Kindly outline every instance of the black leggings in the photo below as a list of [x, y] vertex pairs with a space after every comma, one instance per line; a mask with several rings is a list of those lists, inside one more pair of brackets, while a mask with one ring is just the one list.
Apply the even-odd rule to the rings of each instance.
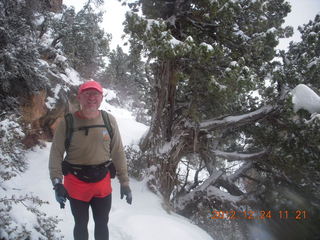
[[86, 202], [70, 198], [69, 197], [70, 202], [71, 210], [74, 217], [75, 225], [73, 235], [74, 233], [74, 240], [88, 240], [88, 229], [87, 227], [89, 219], [89, 206], [91, 206], [94, 220], [95, 224], [94, 234], [95, 236], [95, 240], [109, 240], [109, 235], [108, 226], [109, 214], [111, 207], [111, 194], [106, 197], [102, 198], [92, 198], [91, 202]]

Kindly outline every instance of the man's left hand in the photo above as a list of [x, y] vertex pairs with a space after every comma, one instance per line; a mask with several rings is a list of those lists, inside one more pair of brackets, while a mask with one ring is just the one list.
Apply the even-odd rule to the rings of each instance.
[[131, 190], [129, 186], [122, 186], [121, 185], [120, 190], [121, 199], [123, 199], [124, 195], [126, 196], [126, 200], [128, 204], [131, 204], [132, 202], [132, 195]]

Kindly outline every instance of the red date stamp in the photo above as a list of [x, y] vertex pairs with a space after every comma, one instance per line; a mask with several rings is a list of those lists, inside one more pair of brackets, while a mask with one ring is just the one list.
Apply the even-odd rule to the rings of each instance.
[[215, 210], [211, 212], [210, 218], [213, 219], [223, 219], [236, 220], [240, 219], [257, 220], [261, 220], [274, 219], [274, 218], [286, 220], [286, 219], [299, 220], [307, 219], [308, 215], [306, 210], [299, 210], [291, 211], [287, 210], [273, 211], [269, 210], [253, 211], [236, 211], [232, 210], [228, 211], [223, 211]]

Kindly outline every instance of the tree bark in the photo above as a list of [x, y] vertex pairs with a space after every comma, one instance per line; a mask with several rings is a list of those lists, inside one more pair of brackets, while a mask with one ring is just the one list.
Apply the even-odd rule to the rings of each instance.
[[154, 87], [156, 94], [153, 107], [154, 111], [153, 117], [150, 128], [146, 136], [140, 143], [140, 147], [142, 151], [148, 151], [148, 167], [156, 166], [156, 170], [155, 175], [156, 181], [150, 182], [153, 185], [160, 185], [158, 186], [153, 186], [158, 189], [166, 201], [169, 201], [171, 193], [177, 181], [176, 170], [186, 143], [182, 136], [180, 129], [175, 127], [174, 121], [176, 88], [176, 65], [173, 60], [168, 60], [162, 62], [158, 67], [155, 78], [155, 83]]

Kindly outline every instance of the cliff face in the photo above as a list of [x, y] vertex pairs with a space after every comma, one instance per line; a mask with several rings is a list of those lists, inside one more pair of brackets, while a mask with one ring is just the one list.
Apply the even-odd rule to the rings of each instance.
[[27, 126], [26, 136], [22, 141], [25, 146], [29, 148], [39, 143], [39, 139], [43, 140], [50, 141], [55, 129], [59, 118], [63, 116], [66, 111], [65, 104], [61, 104], [53, 109], [51, 112], [46, 105], [47, 91], [43, 90], [38, 93], [33, 94], [27, 97], [24, 103], [20, 105], [20, 109], [21, 119], [23, 125]]
[[[0, 121], [5, 119], [14, 114], [16, 115], [16, 121], [22, 128], [25, 136], [21, 142], [28, 148], [29, 148], [39, 143], [40, 139], [50, 141], [59, 120], [71, 109], [75, 109], [77, 107], [72, 105], [68, 99], [75, 96], [76, 89], [76, 85], [81, 82], [80, 77], [70, 66], [67, 59], [59, 48], [51, 45], [55, 38], [52, 34], [52, 22], [56, 17], [55, 13], [59, 13], [63, 11], [62, 0], [30, 0], [26, 1], [14, 0], [0, 0], [0, 99], [1, 97], [0, 106], [2, 110]], [[71, 76], [76, 79], [76, 83], [70, 83]]]

